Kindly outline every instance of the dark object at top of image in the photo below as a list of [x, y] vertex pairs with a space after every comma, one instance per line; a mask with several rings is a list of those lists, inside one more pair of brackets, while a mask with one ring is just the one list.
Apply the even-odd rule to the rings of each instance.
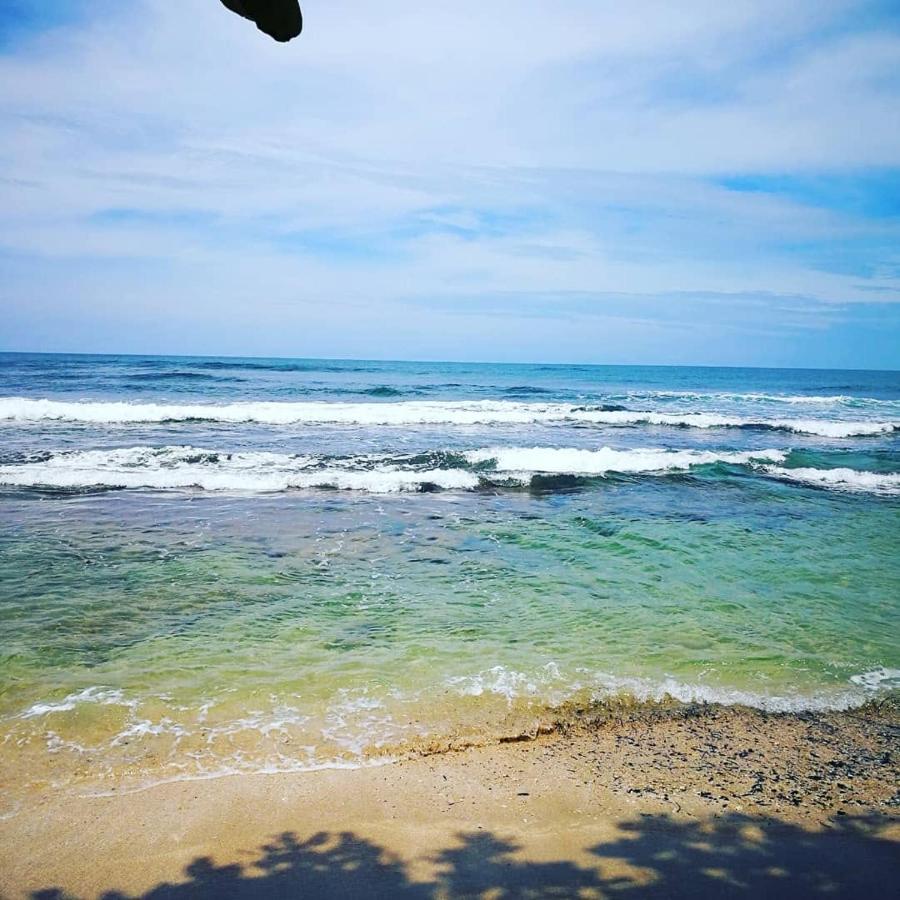
[[256, 23], [258, 29], [280, 42], [287, 42], [300, 34], [302, 29], [302, 14], [297, 0], [220, 0], [228, 9]]

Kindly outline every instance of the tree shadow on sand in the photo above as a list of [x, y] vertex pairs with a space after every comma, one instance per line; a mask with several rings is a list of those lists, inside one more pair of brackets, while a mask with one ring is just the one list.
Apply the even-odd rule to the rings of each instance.
[[[583, 865], [568, 861], [534, 862], [521, 859], [515, 844], [489, 832], [459, 833], [455, 845], [438, 851], [430, 860], [435, 871], [430, 881], [413, 881], [403, 861], [378, 845], [349, 832], [316, 834], [304, 841], [287, 832], [259, 848], [259, 855], [253, 862], [218, 866], [209, 858], [196, 858], [185, 870], [182, 882], [162, 883], [140, 896], [140, 900], [170, 900], [292, 898], [444, 898], [488, 896], [492, 898], [615, 897], [623, 896], [681, 898], [734, 897], [790, 898], [887, 896], [900, 882], [900, 852], [897, 844], [878, 835], [886, 820], [867, 816], [841, 818], [820, 833], [745, 815], [734, 814], [707, 821], [684, 821], [665, 816], [646, 816], [620, 823], [617, 839], [587, 849], [594, 862]], [[57, 887], [34, 892], [33, 900], [63, 900], [72, 896]], [[128, 895], [112, 890], [101, 895], [102, 900], [132, 900]]]

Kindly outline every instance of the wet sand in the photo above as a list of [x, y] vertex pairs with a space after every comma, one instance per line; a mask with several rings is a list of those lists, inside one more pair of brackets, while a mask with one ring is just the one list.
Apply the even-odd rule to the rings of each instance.
[[505, 743], [469, 748], [423, 747], [415, 758], [376, 768], [277, 775], [249, 775], [159, 785], [136, 793], [86, 796], [86, 788], [34, 793], [17, 813], [0, 822], [0, 893], [4, 897], [462, 897], [545, 897], [888, 896], [900, 886], [900, 806], [898, 754], [900, 719], [896, 706], [883, 704], [848, 713], [778, 714], [713, 706], [671, 706], [569, 711], [549, 733], [513, 735]]

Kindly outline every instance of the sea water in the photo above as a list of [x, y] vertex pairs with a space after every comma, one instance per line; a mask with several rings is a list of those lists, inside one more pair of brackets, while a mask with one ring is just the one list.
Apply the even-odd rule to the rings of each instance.
[[389, 760], [424, 742], [478, 740], [529, 729], [566, 706], [633, 700], [716, 701], [779, 710], [846, 709], [900, 687], [900, 372], [466, 364], [356, 361], [6, 354], [0, 358], [0, 764], [6, 786], [86, 780], [120, 787], [241, 771], [287, 771]]

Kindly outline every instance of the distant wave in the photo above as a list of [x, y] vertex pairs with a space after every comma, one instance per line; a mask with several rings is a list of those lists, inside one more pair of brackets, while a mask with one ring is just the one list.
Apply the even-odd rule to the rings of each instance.
[[240, 381], [240, 379], [219, 376], [201, 372], [181, 371], [166, 371], [162, 372], [139, 372], [128, 375], [131, 380], [142, 381], [149, 381], [154, 382], [164, 380], [189, 380], [193, 381], [198, 380], [206, 381], [227, 382]]
[[[388, 386], [383, 385], [361, 390], [358, 393], [378, 397], [398, 397], [406, 393], [404, 390]], [[352, 391], [346, 390], [342, 392], [348, 393]]]
[[262, 361], [243, 361], [235, 359], [233, 360], [201, 360], [193, 363], [193, 367], [215, 370], [235, 370], [285, 372], [322, 372], [353, 373], [378, 371], [381, 369], [370, 366], [357, 364], [351, 365], [342, 365], [324, 361], [290, 362], [274, 360], [270, 362]]
[[660, 398], [693, 401], [707, 401], [711, 400], [749, 402], [782, 403], [793, 405], [849, 405], [853, 406], [868, 405], [887, 405], [900, 406], [900, 401], [857, 396], [845, 394], [833, 395], [777, 394], [758, 392], [715, 392], [660, 390], [656, 391], [635, 391], [622, 395], [632, 400], [650, 400]]
[[552, 394], [551, 390], [544, 388], [526, 385], [518, 385], [504, 388], [503, 389], [504, 393], [511, 396], [522, 396], [541, 395]]
[[376, 426], [530, 424], [572, 422], [619, 427], [644, 425], [703, 428], [752, 428], [776, 430], [838, 438], [887, 434], [898, 429], [898, 422], [848, 421], [825, 419], [786, 419], [746, 418], [699, 412], [669, 413], [612, 409], [600, 406], [504, 401], [406, 401], [389, 403], [243, 402], [224, 404], [171, 404], [85, 401], [76, 402], [10, 397], [0, 399], [0, 420], [31, 421], [64, 421], [103, 424], [127, 424], [201, 421], [231, 423], [254, 423], [274, 425], [321, 424], [371, 425]]

